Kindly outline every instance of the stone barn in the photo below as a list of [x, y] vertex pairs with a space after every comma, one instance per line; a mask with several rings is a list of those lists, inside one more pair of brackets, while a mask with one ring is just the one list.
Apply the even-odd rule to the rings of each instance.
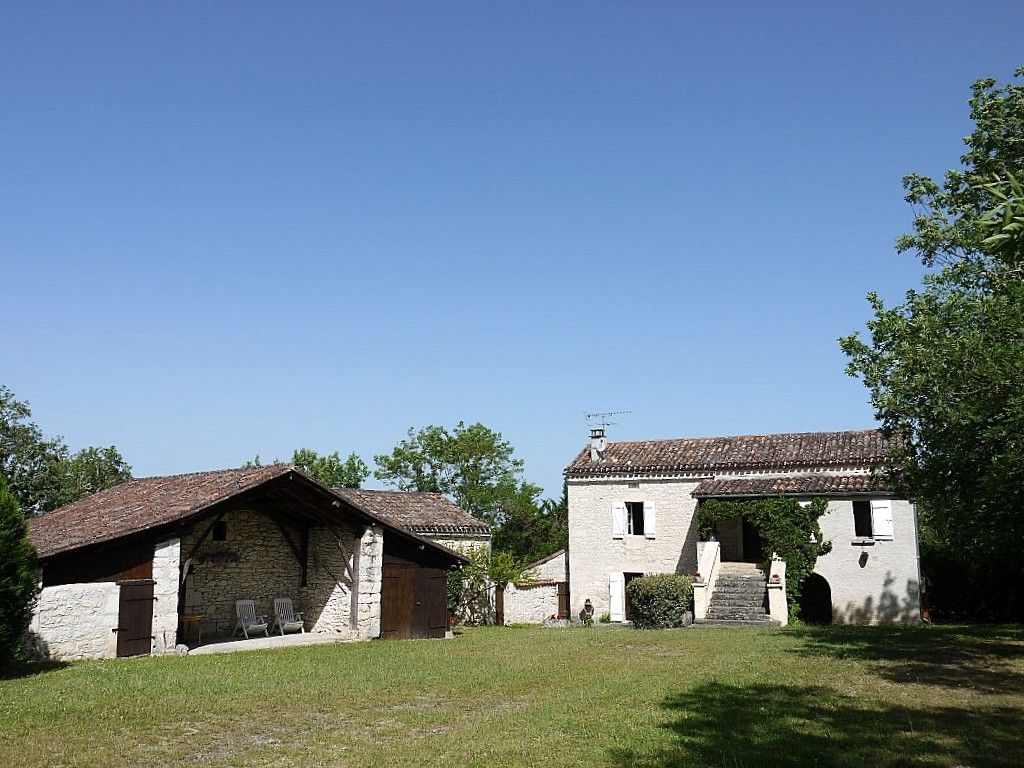
[[30, 537], [40, 555], [42, 590], [29, 633], [38, 655], [60, 659], [99, 658], [168, 652], [182, 641], [192, 645], [233, 636], [236, 599], [254, 599], [258, 613], [273, 619], [273, 599], [288, 596], [303, 616], [306, 631], [336, 635], [341, 639], [443, 637], [447, 629], [446, 573], [466, 560], [445, 547], [382, 519], [353, 499], [342, 497], [287, 464], [132, 480], [30, 521]]

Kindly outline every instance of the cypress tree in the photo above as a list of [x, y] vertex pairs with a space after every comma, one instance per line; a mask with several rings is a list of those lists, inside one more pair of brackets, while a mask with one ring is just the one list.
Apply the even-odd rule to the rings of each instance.
[[37, 596], [37, 561], [35, 549], [29, 541], [26, 521], [15, 496], [9, 491], [6, 478], [0, 473], [0, 669], [22, 658], [24, 638], [31, 619]]

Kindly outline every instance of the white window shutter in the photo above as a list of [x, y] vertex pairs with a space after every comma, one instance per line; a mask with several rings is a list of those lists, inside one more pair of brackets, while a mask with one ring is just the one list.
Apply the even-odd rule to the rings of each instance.
[[625, 534], [626, 514], [626, 510], [624, 502], [618, 501], [612, 503], [612, 539], [623, 539]]
[[886, 499], [871, 501], [872, 525], [872, 531], [874, 539], [893, 540], [893, 518], [891, 501]]
[[656, 504], [652, 501], [644, 503], [644, 534], [645, 538], [652, 539], [656, 538]]
[[620, 622], [625, 621], [625, 591], [624, 574], [621, 572], [613, 572], [609, 574], [609, 610], [610, 620], [614, 622]]

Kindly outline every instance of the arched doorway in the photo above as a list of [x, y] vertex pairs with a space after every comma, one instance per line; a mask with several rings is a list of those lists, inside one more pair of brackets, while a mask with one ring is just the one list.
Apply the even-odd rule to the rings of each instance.
[[800, 618], [805, 624], [824, 625], [831, 624], [833, 617], [830, 586], [825, 578], [816, 573], [812, 573], [804, 582], [801, 592], [800, 603]]

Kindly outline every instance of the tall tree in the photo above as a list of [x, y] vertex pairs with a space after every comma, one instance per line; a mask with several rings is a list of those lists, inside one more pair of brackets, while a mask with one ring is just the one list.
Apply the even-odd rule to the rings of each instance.
[[88, 447], [72, 455], [61, 437], [46, 438], [37, 425], [31, 421], [31, 410], [27, 402], [19, 401], [7, 387], [0, 385], [0, 469], [25, 514], [38, 514], [49, 511], [130, 479], [132, 470], [114, 446], [102, 448]]
[[1024, 576], [1019, 544], [1024, 537], [1024, 443], [1024, 267], [1016, 219], [1020, 212], [1019, 187], [1010, 177], [1024, 178], [1024, 87], [985, 79], [974, 83], [970, 104], [975, 127], [967, 139], [961, 168], [949, 171], [942, 184], [921, 175], [906, 176], [907, 200], [918, 207], [913, 232], [898, 239], [898, 250], [913, 250], [932, 271], [925, 276], [921, 290], [910, 290], [902, 303], [888, 308], [875, 293], [868, 297], [875, 316], [868, 322], [869, 342], [854, 334], [839, 341], [849, 358], [848, 374], [863, 378], [883, 429], [899, 438], [894, 453], [897, 483], [921, 504], [921, 520], [932, 579], [941, 581], [950, 570], [974, 577], [975, 606], [992, 616], [1024, 616], [1024, 601], [1015, 587]]
[[388, 454], [374, 456], [377, 468], [375, 476], [404, 490], [439, 492], [449, 495], [460, 506], [475, 516], [492, 524], [500, 522], [505, 512], [525, 490], [518, 479], [524, 463], [515, 457], [513, 446], [498, 433], [479, 423], [468, 425], [460, 421], [453, 429], [430, 425], [419, 430], [409, 429], [407, 439], [403, 440]]
[[302, 448], [294, 451], [291, 463], [327, 487], [359, 488], [370, 472], [369, 467], [354, 451], [345, 459], [341, 459], [339, 452], [321, 456], [311, 449]]
[[[343, 487], [350, 488], [359, 488], [371, 472], [363, 459], [353, 452], [343, 460], [338, 451], [328, 455], [321, 455], [312, 449], [301, 448], [295, 450], [289, 463], [308, 474], [324, 486], [335, 488]], [[258, 454], [254, 459], [246, 462], [243, 466], [248, 467], [263, 466]], [[274, 458], [273, 464], [280, 463], [280, 459]]]
[[560, 499], [537, 499], [540, 489], [524, 483], [518, 495], [505, 507], [503, 516], [494, 532], [492, 543], [494, 549], [511, 553], [516, 558], [527, 563], [536, 561], [568, 546], [568, 519], [567, 487], [563, 484], [563, 493]]
[[5, 478], [0, 474], [0, 670], [20, 657], [25, 634], [28, 628], [37, 595], [36, 553], [27, 536], [27, 525], [16, 498], [9, 490]]

